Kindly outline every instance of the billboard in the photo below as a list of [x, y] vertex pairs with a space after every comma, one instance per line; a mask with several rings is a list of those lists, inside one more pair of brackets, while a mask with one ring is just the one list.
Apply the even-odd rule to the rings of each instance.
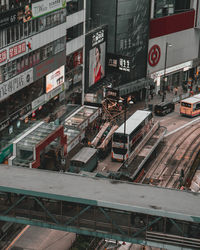
[[99, 28], [95, 30], [94, 30], [88, 34], [87, 34], [86, 38], [85, 55], [85, 66], [86, 64], [85, 71], [86, 69], [85, 76], [85, 89], [86, 91], [91, 87], [99, 82], [105, 75], [105, 71], [106, 53], [107, 30], [107, 26], [103, 26]]
[[109, 70], [111, 70], [119, 72], [122, 71], [120, 72], [125, 72], [130, 73], [132, 68], [131, 66], [132, 58], [130, 57], [117, 55], [115, 54], [109, 54], [111, 53], [107, 54], [107, 66]]
[[46, 76], [46, 93], [47, 93], [51, 91], [57, 87], [63, 84], [65, 79], [64, 80], [65, 73], [64, 69], [64, 65], [60, 67], [54, 71], [47, 75]]
[[[147, 0], [118, 0], [120, 1], [112, 0], [107, 1], [105, 0], [92, 0], [91, 10], [88, 14], [92, 20], [96, 20], [99, 15], [101, 23], [108, 23], [107, 52], [125, 57], [131, 58], [131, 61], [121, 62], [122, 66], [120, 65], [121, 71], [114, 71], [121, 75], [120, 85], [137, 80], [146, 76], [149, 31], [150, 9], [150, 5], [151, 1]], [[109, 70], [113, 70], [119, 66], [116, 63], [116, 59], [114, 59], [112, 69], [110, 67]], [[129, 64], [130, 66], [130, 73], [129, 70]]]
[[36, 18], [41, 16], [52, 12], [66, 7], [66, 0], [42, 0], [44, 1], [39, 1], [32, 4], [32, 18]]

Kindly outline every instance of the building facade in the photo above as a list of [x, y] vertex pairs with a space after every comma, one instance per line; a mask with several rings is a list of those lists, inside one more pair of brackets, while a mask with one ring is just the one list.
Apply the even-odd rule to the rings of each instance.
[[84, 0], [72, 1], [67, 0], [15, 1], [7, 0], [9, 1], [1, 1], [0, 10], [0, 112], [0, 152], [5, 145], [8, 138], [11, 139], [21, 131], [24, 124], [31, 117], [35, 117], [39, 113], [43, 113], [47, 115], [52, 112], [52, 109], [63, 100], [70, 99], [70, 87], [74, 90], [74, 86], [79, 86], [78, 92], [82, 93], [83, 56], [84, 40], [84, 24], [85, 14]]

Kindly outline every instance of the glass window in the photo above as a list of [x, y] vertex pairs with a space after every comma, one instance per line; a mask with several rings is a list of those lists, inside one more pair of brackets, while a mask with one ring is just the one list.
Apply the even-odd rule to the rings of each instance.
[[10, 28], [8, 28], [7, 31], [7, 44], [10, 44]]
[[124, 134], [114, 133], [113, 138], [113, 142], [126, 143], [127, 143], [127, 136], [125, 135], [124, 137]]
[[83, 23], [81, 23], [79, 24], [74, 26], [68, 29], [67, 28], [66, 35], [67, 33], [66, 37], [66, 40], [67, 42], [80, 36], [83, 34]]
[[181, 106], [182, 106], [186, 107], [191, 108], [191, 104], [185, 102], [181, 102]]
[[67, 1], [67, 5], [66, 7], [67, 11], [67, 15], [70, 15], [83, 9], [83, 0], [72, 0], [68, 2]]

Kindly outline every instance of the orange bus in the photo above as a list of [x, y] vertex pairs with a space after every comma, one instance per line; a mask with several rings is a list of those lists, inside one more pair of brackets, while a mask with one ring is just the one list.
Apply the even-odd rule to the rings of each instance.
[[180, 106], [180, 114], [186, 116], [190, 117], [194, 117], [200, 115], [200, 95], [199, 94], [192, 97], [187, 98], [181, 101]]

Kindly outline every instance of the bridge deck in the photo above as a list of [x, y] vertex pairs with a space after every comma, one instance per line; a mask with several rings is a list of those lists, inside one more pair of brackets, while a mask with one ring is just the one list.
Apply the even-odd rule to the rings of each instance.
[[49, 171], [24, 168], [4, 165], [0, 164], [0, 191], [10, 192], [36, 196], [59, 200], [88, 204], [89, 205], [94, 205], [126, 211], [142, 213], [188, 221], [200, 222], [200, 194], [197, 193], [160, 188], [147, 185], [136, 184], [117, 181], [79, 176], [75, 174], [63, 174]]

